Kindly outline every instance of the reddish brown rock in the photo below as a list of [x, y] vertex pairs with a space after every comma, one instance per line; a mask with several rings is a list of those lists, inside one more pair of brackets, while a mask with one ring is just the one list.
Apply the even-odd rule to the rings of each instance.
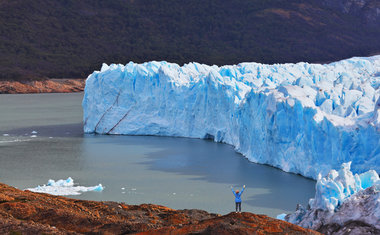
[[84, 90], [85, 83], [85, 79], [45, 79], [47, 80], [35, 81], [0, 81], [0, 94], [10, 94], [31, 93], [64, 93], [79, 92]]
[[136, 233], [145, 234], [188, 234], [192, 233], [203, 234], [320, 234], [314, 231], [305, 229], [292, 224], [262, 215], [257, 215], [250, 213], [232, 213], [222, 216], [199, 210], [174, 210], [163, 206], [147, 204], [138, 205], [130, 205], [114, 202], [100, 202], [79, 200], [19, 190], [0, 183], [0, 234], [16, 233], [27, 234], [81, 234], [85, 233], [116, 234]]
[[235, 213], [233, 212], [226, 215], [204, 220], [191, 224], [182, 224], [182, 226], [176, 226], [165, 227], [157, 230], [142, 232], [138, 234], [221, 234], [219, 235], [228, 234], [319, 234], [318, 232], [307, 230], [298, 226], [271, 218], [264, 215], [258, 215], [246, 212], [240, 213]]

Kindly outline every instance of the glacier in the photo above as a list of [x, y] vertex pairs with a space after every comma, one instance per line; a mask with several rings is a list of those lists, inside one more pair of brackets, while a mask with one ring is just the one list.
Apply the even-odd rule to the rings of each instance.
[[51, 179], [48, 180], [48, 183], [41, 186], [39, 184], [37, 187], [33, 188], [29, 188], [25, 189], [33, 192], [42, 193], [46, 193], [48, 194], [65, 196], [70, 195], [80, 195], [82, 192], [86, 192], [91, 191], [100, 192], [104, 190], [104, 187], [100, 184], [96, 186], [84, 187], [86, 186], [74, 186], [74, 180], [70, 177], [69, 177], [65, 180], [61, 179], [56, 181]]
[[310, 199], [307, 210], [298, 205], [297, 209], [294, 213], [286, 215], [282, 214], [277, 217], [278, 218], [306, 228], [310, 228], [326, 234], [348, 234], [348, 229], [356, 229], [350, 233], [354, 234], [371, 234], [371, 230], [375, 234], [380, 233], [380, 181], [378, 173], [374, 170], [370, 170], [361, 174], [353, 174], [350, 169], [351, 162], [343, 163], [340, 170], [331, 170], [327, 176], [322, 178], [319, 174], [316, 186], [316, 193], [314, 198]]
[[173, 63], [152, 61], [141, 64], [136, 63], [103, 65], [100, 71], [95, 71], [87, 78], [82, 106], [84, 113], [83, 121], [85, 133], [138, 135], [151, 135], [198, 138], [203, 138], [232, 145], [236, 150], [253, 162], [270, 165], [286, 171], [317, 179], [319, 173], [325, 175], [332, 169], [337, 169], [343, 163], [352, 161], [351, 169], [355, 173], [363, 173], [371, 168], [380, 173], [380, 56], [362, 58], [352, 58], [328, 64], [311, 64], [302, 62], [295, 64], [277, 64], [243, 63], [218, 67], [195, 63], [191, 63], [181, 66]]

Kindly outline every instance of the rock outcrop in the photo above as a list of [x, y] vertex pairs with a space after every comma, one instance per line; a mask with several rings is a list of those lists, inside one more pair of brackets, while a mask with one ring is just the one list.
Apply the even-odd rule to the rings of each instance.
[[4, 184], [0, 184], [0, 234], [16, 233], [29, 234], [82, 234], [86, 233], [113, 234], [137, 233], [144, 234], [200, 234], [320, 234], [312, 230], [304, 229], [298, 226], [262, 215], [257, 215], [250, 213], [231, 213], [223, 216], [200, 210], [175, 210], [163, 206], [147, 204], [138, 205], [127, 205], [123, 203], [86, 201], [19, 190]]
[[302, 207], [298, 207], [295, 213], [285, 217], [285, 220], [299, 220], [294, 223], [304, 227], [315, 229], [324, 234], [344, 235], [345, 234], [380, 234], [379, 208], [380, 200], [379, 185], [373, 186], [356, 194], [344, 202], [335, 212], [331, 212], [320, 209], [315, 209], [307, 210]]
[[0, 81], [0, 94], [9, 94], [30, 93], [62, 93], [79, 92], [84, 90], [85, 83], [85, 79], [46, 79], [48, 80], [34, 81]]

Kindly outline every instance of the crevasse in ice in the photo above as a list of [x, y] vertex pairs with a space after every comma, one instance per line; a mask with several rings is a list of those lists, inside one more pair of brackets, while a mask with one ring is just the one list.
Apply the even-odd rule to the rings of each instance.
[[131, 62], [125, 65], [103, 65], [100, 71], [96, 71], [87, 78], [83, 102], [84, 118], [84, 129], [87, 133], [171, 136], [198, 138], [207, 138], [233, 145], [237, 150], [253, 162], [268, 164], [292, 172], [316, 179], [320, 171], [324, 176], [332, 169], [337, 168], [344, 162], [352, 161], [352, 170], [356, 173], [367, 171], [370, 167], [380, 173], [380, 56], [364, 58], [353, 58], [325, 65], [303, 63], [270, 65], [255, 63], [243, 63], [236, 65], [218, 67], [195, 63], [190, 63], [183, 66], [166, 62], [150, 62], [139, 64]]

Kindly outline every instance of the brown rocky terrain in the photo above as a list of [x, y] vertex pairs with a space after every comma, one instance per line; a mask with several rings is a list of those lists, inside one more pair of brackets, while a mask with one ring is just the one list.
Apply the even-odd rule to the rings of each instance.
[[85, 79], [45, 79], [47, 80], [35, 81], [37, 80], [27, 81], [16, 81], [6, 80], [4, 81], [0, 80], [0, 94], [8, 94], [31, 93], [62, 93], [79, 92], [84, 90], [85, 83]]
[[245, 212], [240, 214], [232, 213], [223, 216], [200, 210], [175, 210], [163, 206], [147, 204], [138, 205], [127, 205], [123, 203], [111, 202], [99, 202], [71, 199], [59, 196], [55, 196], [24, 191], [0, 183], [0, 234], [124, 234], [128, 233], [149, 234], [320, 234], [314, 231], [302, 228], [293, 224], [271, 218], [264, 215], [257, 215]]

